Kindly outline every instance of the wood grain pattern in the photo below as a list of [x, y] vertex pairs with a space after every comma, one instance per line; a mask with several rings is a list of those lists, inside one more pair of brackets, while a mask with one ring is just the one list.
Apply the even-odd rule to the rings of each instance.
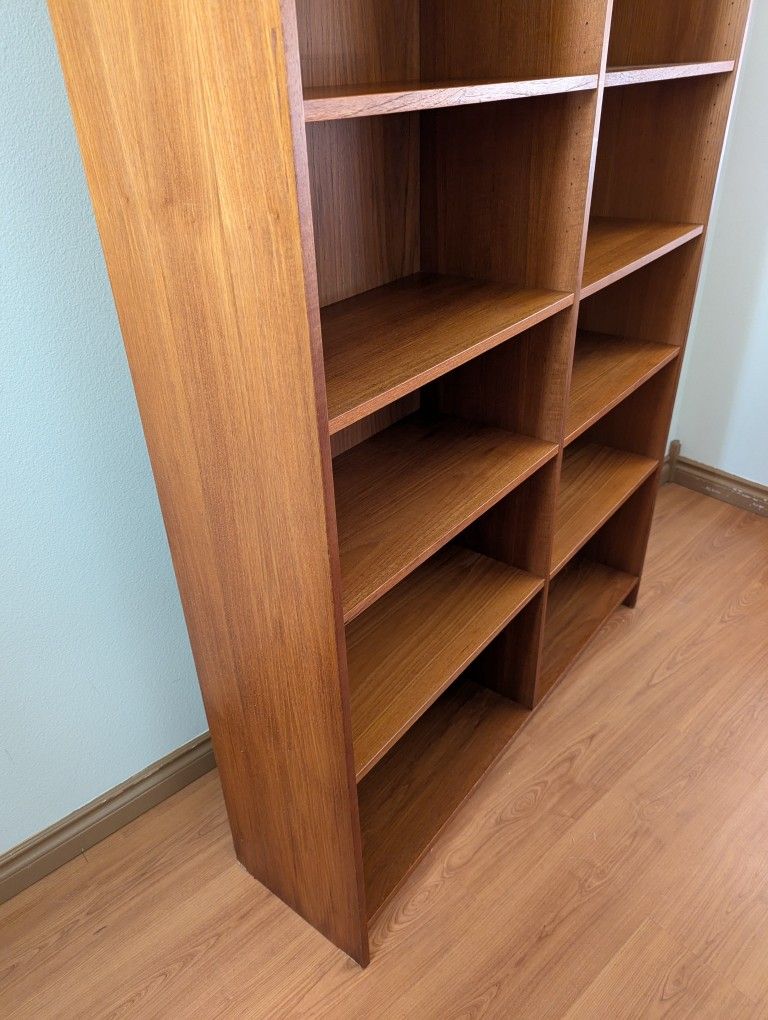
[[[252, 872], [359, 962], [368, 962], [368, 920], [391, 897], [469, 791], [618, 600], [637, 601], [657, 486], [750, 0], [313, 0], [184, 4], [50, 0], [217, 753], [238, 856]], [[561, 1015], [566, 983], [548, 978], [605, 909], [604, 819], [578, 828], [600, 782], [572, 783], [538, 849], [549, 849], [572, 819], [586, 879], [560, 860], [544, 886], [544, 928], [530, 911], [508, 918], [511, 939], [537, 974], [547, 973], [548, 1006], [539, 1010], [531, 979], [517, 986], [519, 1015]], [[645, 829], [656, 799], [637, 810], [619, 799], [612, 821], [624, 834], [618, 870], [633, 877], [660, 855]], [[491, 1013], [509, 967], [494, 958], [475, 998], [457, 1007], [447, 988], [435, 980], [429, 1008], [438, 1015]], [[622, 968], [639, 924], [611, 910], [595, 965]], [[680, 746], [659, 759], [662, 772], [700, 749], [683, 731]], [[492, 874], [476, 896], [490, 913], [499, 895]], [[535, 856], [519, 868], [533, 889], [544, 873]], [[432, 955], [429, 980], [465, 958]], [[581, 1008], [605, 994], [595, 971]], [[303, 1015], [295, 1000], [272, 1015]], [[409, 989], [419, 984], [407, 964], [400, 978]], [[346, 640], [354, 670], [350, 701]], [[445, 867], [465, 867], [462, 850]]]
[[[566, 681], [528, 722], [373, 924], [374, 965], [363, 973], [247, 875], [233, 859], [219, 780], [215, 771], [1, 907], [0, 995], [7, 1020], [110, 1015], [296, 1017], [462, 1016], [562, 1017], [581, 1000], [582, 1016], [645, 1016], [675, 1006], [674, 1016], [759, 1019], [768, 1007], [766, 896], [768, 749], [765, 738], [768, 596], [768, 520], [670, 484], [662, 489], [650, 547], [645, 591], [635, 612], [620, 610], [586, 650]], [[656, 954], [654, 926], [661, 925], [675, 943]], [[697, 976], [702, 966], [718, 978], [708, 985]]]
[[325, 500], [330, 470], [317, 348], [307, 296], [293, 144], [291, 113], [280, 3], [178, 4], [131, 0], [106, 7], [97, 0], [52, 0], [50, 8], [157, 485], [239, 858], [248, 870], [361, 963], [367, 960], [354, 772], [350, 752], [338, 582], [332, 571], [332, 505]]
[[550, 586], [543, 649], [543, 660], [537, 695], [539, 699], [549, 692], [638, 582], [636, 577], [582, 557], [577, 557], [559, 574]]
[[558, 453], [554, 444], [450, 418], [417, 416], [394, 426], [335, 459], [334, 467], [345, 621], [349, 622], [495, 503]]
[[608, 63], [613, 66], [660, 63], [737, 60], [740, 54], [750, 0], [725, 0], [713, 3], [708, 0], [682, 0], [674, 5], [662, 0], [615, 0]]
[[590, 443], [583, 443], [570, 447], [563, 458], [560, 486], [557, 503], [551, 574], [555, 575], [657, 468], [658, 462], [649, 458]]
[[569, 444], [667, 364], [679, 356], [679, 349], [668, 345], [608, 336], [580, 331], [577, 336], [564, 439], [564, 445]]
[[441, 830], [526, 720], [530, 713], [515, 703], [468, 681], [462, 681], [452, 687], [418, 722], [359, 786], [368, 909], [373, 919], [431, 846]]
[[708, 75], [731, 73], [735, 66], [734, 60], [721, 60], [693, 63], [658, 64], [617, 67], [609, 67], [605, 77], [605, 87], [607, 88], [673, 80]]
[[567, 75], [595, 74], [599, 71], [607, 10], [606, 0], [474, 0], [470, 5], [464, 0], [421, 0], [421, 65], [424, 75], [436, 78], [489, 77], [528, 78]]
[[415, 80], [419, 78], [420, 57], [419, 0], [337, 0], [318, 4], [316, 0], [295, 0], [298, 29], [301, 70], [304, 87], [332, 87], [363, 83]]
[[374, 116], [500, 101], [596, 89], [599, 77], [594, 74], [509, 81], [504, 79], [488, 80], [396, 82], [328, 87], [312, 87], [304, 89], [304, 113], [307, 123], [322, 121]]
[[417, 275], [327, 307], [321, 315], [330, 425], [332, 434], [557, 313], [573, 303], [573, 295], [554, 291], [525, 289], [461, 278]]
[[524, 572], [454, 545], [441, 551], [347, 627], [347, 635], [354, 752], [358, 782], [447, 687], [541, 589], [544, 581]]
[[420, 148], [419, 115], [403, 114], [389, 117], [307, 124], [307, 142], [320, 306], [325, 306], [417, 272], [420, 266], [419, 214], [420, 188]]
[[421, 264], [424, 271], [468, 276], [532, 287], [543, 287], [571, 292], [577, 283], [587, 201], [597, 101], [596, 92], [583, 92], [528, 100], [425, 112], [421, 116]]
[[702, 234], [704, 228], [700, 225], [610, 219], [594, 216], [590, 222], [581, 292], [582, 299], [634, 272]]

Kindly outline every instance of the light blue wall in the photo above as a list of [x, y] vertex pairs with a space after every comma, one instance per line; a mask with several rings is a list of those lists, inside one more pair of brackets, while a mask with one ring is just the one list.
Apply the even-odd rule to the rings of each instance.
[[0, 853], [91, 800], [205, 730], [206, 726], [159, 508], [44, 0], [0, 0]]
[[750, 30], [707, 245], [701, 281], [671, 435], [681, 440], [683, 456], [768, 487], [768, 133], [765, 110], [768, 105], [768, 1], [755, 0]]

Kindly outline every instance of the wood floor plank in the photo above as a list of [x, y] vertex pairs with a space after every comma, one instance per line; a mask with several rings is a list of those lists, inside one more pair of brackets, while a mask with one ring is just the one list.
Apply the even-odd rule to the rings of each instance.
[[[768, 1000], [768, 927], [759, 917], [768, 892], [763, 870], [768, 853], [768, 782], [765, 732], [768, 521], [674, 486], [663, 488], [650, 546], [648, 575], [637, 609], [617, 612], [562, 684], [483, 780], [374, 924], [372, 966], [364, 973], [249, 877], [234, 861], [216, 774], [212, 773], [0, 908], [0, 1001], [9, 1018], [107, 1016], [304, 1017], [417, 1016], [652, 1016], [647, 1003], [696, 1004], [695, 1018], [765, 1017]], [[664, 955], [660, 927], [681, 951]]]
[[662, 928], [651, 920], [646, 920], [637, 930], [566, 1014], [566, 1020], [592, 1020], [596, 1017], [638, 1017], [649, 1018], [667, 1016], [691, 1020], [726, 1017], [736, 1020], [756, 1017], [755, 1006], [732, 985], [720, 979], [715, 971], [698, 961], [688, 959], [683, 947]]

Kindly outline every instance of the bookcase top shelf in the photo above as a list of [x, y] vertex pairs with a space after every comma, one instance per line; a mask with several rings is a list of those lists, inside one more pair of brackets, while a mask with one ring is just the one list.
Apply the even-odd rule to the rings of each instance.
[[728, 73], [734, 71], [735, 63], [732, 59], [731, 60], [713, 61], [667, 64], [650, 64], [608, 68], [605, 80], [605, 87], [614, 87]]
[[541, 289], [528, 289], [458, 277], [417, 274], [324, 308], [321, 314], [330, 432], [334, 433], [560, 311], [573, 304], [574, 294]]
[[488, 79], [395, 82], [326, 87], [318, 86], [304, 88], [304, 111], [306, 123], [392, 114], [516, 99], [596, 89], [598, 82], [598, 74], [587, 74], [522, 80]]

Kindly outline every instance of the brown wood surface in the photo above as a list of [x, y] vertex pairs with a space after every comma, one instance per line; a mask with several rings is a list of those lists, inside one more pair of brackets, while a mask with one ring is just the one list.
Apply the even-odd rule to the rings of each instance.
[[556, 574], [608, 519], [657, 468], [658, 462], [649, 458], [587, 442], [572, 445], [563, 458], [560, 486], [557, 503], [551, 574]]
[[614, 0], [609, 58], [609, 64], [616, 66], [656, 63], [738, 60], [750, 0], [679, 0], [671, 5], [667, 0]]
[[597, 100], [596, 92], [589, 92], [421, 113], [421, 265], [425, 271], [462, 275], [571, 292], [577, 284], [588, 189]]
[[613, 219], [593, 217], [590, 223], [581, 293], [582, 299], [634, 272], [702, 234], [703, 226], [692, 224], [651, 222], [639, 220]]
[[280, 4], [163, 4], [134, 0], [106, 7], [95, 0], [53, 0], [50, 6], [109, 272], [134, 381], [239, 858], [255, 876], [362, 963], [367, 959], [367, 935], [363, 923], [358, 827], [340, 634], [339, 599], [329, 543], [327, 441], [305, 283]]
[[335, 459], [334, 467], [345, 620], [350, 621], [490, 507], [556, 455], [557, 447], [550, 443], [448, 417], [416, 416], [392, 427]]
[[564, 439], [564, 444], [568, 444], [680, 354], [678, 349], [668, 345], [609, 336], [581, 331], [577, 336]]
[[553, 581], [549, 590], [547, 620], [544, 637], [543, 660], [537, 695], [540, 699], [548, 693], [637, 583], [637, 578], [581, 556], [573, 560]]
[[420, 138], [418, 114], [401, 114], [396, 116], [311, 124], [306, 128], [320, 305], [325, 306], [417, 272], [420, 268], [419, 213], [420, 179]]
[[[250, 870], [358, 961], [368, 961], [367, 922], [382, 907], [513, 733], [617, 600], [635, 603], [688, 324], [749, 6], [748, 0], [396, 0], [274, 0], [195, 5], [50, 1], [213, 734], [238, 855]], [[461, 618], [467, 592], [447, 580], [442, 549], [453, 537], [493, 573]], [[549, 923], [518, 945], [547, 960]], [[489, 981], [469, 1012], [496, 1009], [492, 966]], [[537, 1013], [530, 980], [514, 1003], [524, 1016]], [[455, 1005], [436, 984], [429, 1006], [443, 1016]], [[421, 288], [412, 278], [421, 272], [464, 279]], [[356, 688], [352, 707], [347, 682], [345, 619]], [[429, 623], [440, 600], [449, 637]], [[370, 770], [356, 789], [354, 751]], [[518, 571], [547, 578], [537, 595]], [[442, 695], [442, 688], [472, 659], [468, 674]], [[592, 1008], [604, 985], [598, 982], [579, 1008]], [[561, 457], [563, 444], [591, 431]], [[558, 573], [582, 547], [576, 566]]]
[[543, 580], [452, 544], [435, 556], [348, 626], [347, 633], [354, 752], [358, 782], [499, 632], [542, 588]]
[[295, 0], [303, 82], [305, 88], [344, 86], [359, 83], [413, 81], [419, 78], [420, 57], [419, 0], [337, 0], [321, 3], [316, 0]]
[[574, 295], [555, 291], [525, 289], [457, 277], [415, 275], [325, 308], [321, 316], [329, 413], [331, 433], [336, 432], [571, 305]]
[[375, 917], [434, 842], [441, 830], [530, 715], [528, 711], [491, 691], [465, 680], [451, 687], [362, 782], [359, 788], [367, 899], [370, 916]]
[[605, 79], [605, 88], [671, 80], [708, 75], [729, 73], [734, 70], [735, 64], [734, 60], [723, 60], [693, 63], [660, 64], [640, 65], [608, 68]]
[[718, 1020], [761, 1020], [768, 1011], [768, 745], [765, 738], [768, 604], [768, 520], [672, 485], [662, 489], [648, 558], [646, 586], [635, 611], [619, 610], [493, 768], [373, 924], [374, 964], [363, 973], [243, 872], [234, 859], [217, 773], [212, 773], [0, 908], [0, 997], [7, 1020], [108, 1016], [322, 1018], [470, 1016], [581, 1018], [669, 1015]]
[[378, 116], [398, 113], [501, 101], [593, 89], [597, 88], [598, 76], [594, 74], [510, 81], [503, 79], [491, 80], [388, 82], [360, 85], [308, 87], [304, 91], [304, 107], [305, 119], [308, 123], [360, 117]]
[[482, 78], [504, 76], [511, 78], [591, 74], [599, 72], [607, 7], [606, 0], [471, 0], [420, 0], [421, 18], [421, 65], [424, 75], [438, 78], [475, 77]]

